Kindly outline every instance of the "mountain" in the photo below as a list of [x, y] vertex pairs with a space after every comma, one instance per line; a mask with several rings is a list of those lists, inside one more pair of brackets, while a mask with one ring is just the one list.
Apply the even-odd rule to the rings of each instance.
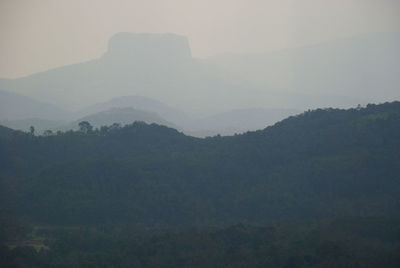
[[196, 119], [191, 121], [186, 124], [186, 133], [199, 137], [213, 136], [218, 134], [221, 135], [231, 135], [262, 129], [284, 119], [289, 116], [301, 113], [301, 111], [293, 109], [272, 109], [254, 108], [252, 109], [239, 109], [221, 113]]
[[58, 129], [67, 123], [66, 122], [65, 120], [50, 120], [38, 118], [26, 118], [28, 119], [10, 120], [0, 120], [0, 125], [2, 125], [10, 128], [16, 130], [25, 131], [25, 132], [29, 131], [30, 127], [33, 126], [35, 130], [35, 134], [43, 134], [43, 132], [47, 130], [51, 130], [53, 131]]
[[140, 121], [145, 122], [149, 124], [154, 123], [161, 125], [177, 128], [177, 126], [167, 121], [155, 113], [131, 108], [127, 107], [128, 108], [112, 108], [108, 110], [85, 116], [61, 128], [67, 130], [74, 129], [78, 129], [78, 123], [83, 121], [87, 121], [94, 127], [109, 126], [115, 123], [123, 125], [122, 126], [131, 124], [136, 121]]
[[60, 119], [68, 117], [68, 112], [61, 109], [53, 105], [46, 103], [27, 97], [17, 94], [5, 91], [0, 91], [0, 120], [17, 120], [26, 119], [30, 118], [35, 117], [46, 119]]
[[[198, 137], [213, 136], [218, 134], [223, 135], [232, 135], [236, 133], [240, 133], [251, 130], [257, 130], [273, 124], [291, 115], [300, 113], [300, 110], [290, 109], [243, 109], [214, 114], [209, 116], [197, 117], [189, 115], [177, 109], [171, 107], [165, 104], [150, 98], [141, 96], [124, 96], [102, 103], [96, 104], [76, 112], [75, 117], [96, 113], [113, 108], [131, 107], [135, 109], [156, 113], [171, 123], [165, 125], [176, 128], [178, 125], [186, 134]], [[143, 121], [148, 122], [163, 124], [159, 121]], [[82, 119], [77, 120], [82, 122]]]
[[193, 72], [196, 64], [191, 57], [188, 42], [186, 37], [173, 34], [142, 34], [120, 33], [110, 38], [107, 51], [101, 58], [94, 60], [62, 67], [17, 79], [4, 79], [0, 81], [0, 88], [29, 96], [34, 96], [42, 100], [70, 108], [80, 108], [120, 96], [129, 95], [143, 95], [162, 100], [166, 97], [179, 92], [183, 89], [182, 84], [186, 83], [188, 73]]
[[192, 119], [183, 112], [169, 106], [161, 102], [154, 99], [142, 96], [121, 96], [123, 97], [114, 98], [108, 101], [102, 103], [98, 103], [94, 105], [82, 109], [75, 113], [75, 117], [81, 117], [115, 108], [128, 108], [128, 107], [139, 110], [155, 113], [164, 118], [168, 121], [172, 122], [177, 125], [184, 125]]
[[250, 102], [253, 107], [279, 108], [286, 107], [304, 110], [315, 107], [317, 102], [321, 107], [349, 107], [374, 101], [382, 101], [399, 98], [396, 86], [398, 84], [399, 40], [397, 33], [373, 34], [311, 46], [262, 54], [227, 55], [203, 60], [192, 58], [187, 37], [171, 34], [144, 34], [120, 33], [110, 38], [107, 52], [98, 59], [62, 67], [16, 79], [0, 79], [0, 89], [36, 98], [70, 110], [76, 110], [120, 96], [141, 95], [156, 99], [190, 113], [205, 116], [236, 109], [245, 109]]
[[[267, 85], [294, 93], [294, 95], [288, 95], [286, 100], [288, 104], [302, 103], [309, 107], [315, 107], [315, 102], [320, 106], [332, 106], [332, 102], [341, 107], [345, 107], [357, 100], [362, 104], [369, 101], [382, 102], [399, 98], [400, 66], [400, 33], [369, 33], [354, 37], [307, 46], [265, 53], [245, 54], [224, 54], [211, 58], [207, 62], [217, 68], [215, 72], [228, 79], [237, 76], [244, 78], [255, 87], [263, 87]], [[305, 96], [295, 95], [302, 92]], [[332, 95], [330, 100], [325, 97]], [[304, 98], [311, 95], [311, 99]]]
[[[135, 61], [142, 63], [153, 63], [158, 65], [169, 64], [178, 61], [189, 61], [192, 59], [188, 39], [185, 37], [173, 34], [153, 34], [147, 33], [135, 34], [124, 32], [116, 34], [109, 39], [108, 50], [104, 56], [105, 60], [116, 61], [119, 63], [124, 62], [131, 64]], [[157, 66], [150, 66], [154, 68]]]
[[[198, 137], [214, 136], [218, 134], [223, 135], [231, 135], [251, 130], [261, 129], [278, 121], [286, 117], [300, 112], [300, 110], [290, 109], [243, 109], [230, 111], [207, 116], [197, 116], [189, 115], [184, 112], [169, 106], [161, 102], [151, 98], [142, 96], [124, 96], [112, 99], [108, 101], [89, 106], [75, 112], [69, 112], [63, 111], [57, 112], [57, 108], [51, 105], [34, 101], [26, 97], [7, 92], [3, 92], [3, 99], [2, 114], [5, 118], [0, 118], [0, 124], [17, 130], [28, 131], [30, 126], [34, 126], [37, 134], [41, 134], [47, 130], [55, 131], [60, 130], [77, 129], [78, 123], [82, 121], [90, 121], [96, 127], [103, 125], [111, 125], [115, 123], [129, 124], [137, 120], [149, 123], [155, 123], [181, 129], [184, 133]], [[30, 107], [34, 104], [27, 104], [27, 102], [36, 104], [37, 113], [31, 109], [22, 111], [21, 107]], [[123, 110], [123, 108], [131, 108], [131, 110], [127, 109]], [[21, 116], [15, 116], [20, 112]], [[50, 108], [56, 110], [51, 112]], [[44, 117], [33, 117], [36, 115]], [[14, 96], [14, 98], [7, 97]]]
[[242, 221], [257, 223], [270, 219], [303, 220], [312, 220], [344, 216], [360, 217], [399, 216], [400, 180], [400, 101], [354, 109], [319, 109], [292, 116], [265, 129], [234, 136], [200, 139], [187, 136], [171, 128], [139, 122], [123, 127], [115, 127], [87, 132], [71, 131], [45, 137], [22, 134], [0, 139], [1, 203], [8, 217], [22, 217], [38, 224], [78, 225], [87, 224], [128, 224], [132, 226], [200, 226], [218, 224], [235, 224]]
[[14, 131], [13, 129], [0, 125], [0, 137], [2, 137], [2, 138], [11, 136]]

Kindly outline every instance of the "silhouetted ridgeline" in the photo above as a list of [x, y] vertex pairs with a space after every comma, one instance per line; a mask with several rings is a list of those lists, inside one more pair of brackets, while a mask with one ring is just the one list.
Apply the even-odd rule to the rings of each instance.
[[380, 267], [398, 267], [400, 243], [399, 211], [400, 183], [400, 101], [350, 110], [319, 109], [288, 118], [263, 130], [227, 137], [216, 137], [201, 139], [186, 136], [172, 128], [139, 122], [123, 127], [115, 125], [93, 130], [60, 132], [46, 136], [36, 136], [0, 126], [0, 244], [0, 265], [6, 267], [75, 267], [85, 263], [95, 266], [138, 267]]
[[205, 225], [212, 223], [233, 223], [240, 221], [258, 222], [265, 219], [304, 219], [351, 215], [357, 216], [398, 215], [400, 210], [398, 199], [400, 195], [400, 102], [370, 105], [365, 108], [345, 110], [331, 109], [320, 109], [289, 118], [263, 130], [229, 137], [218, 137], [199, 139], [184, 135], [173, 129], [153, 124], [137, 123], [121, 128], [117, 126], [107, 127], [87, 133], [71, 131], [50, 136], [34, 136], [18, 132], [1, 138], [2, 203], [16, 216], [22, 215], [38, 223], [66, 224], [129, 223], [150, 225], [181, 226]]

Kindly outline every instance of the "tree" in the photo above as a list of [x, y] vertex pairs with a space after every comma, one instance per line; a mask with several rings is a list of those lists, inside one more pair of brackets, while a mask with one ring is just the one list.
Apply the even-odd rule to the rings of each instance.
[[92, 132], [93, 128], [91, 124], [87, 121], [83, 121], [78, 124], [81, 132], [83, 132], [87, 134], [88, 133]]
[[43, 132], [44, 137], [45, 136], [49, 136], [53, 135], [53, 134], [52, 130], [47, 130]]
[[34, 126], [30, 126], [30, 133], [33, 137], [35, 130]]

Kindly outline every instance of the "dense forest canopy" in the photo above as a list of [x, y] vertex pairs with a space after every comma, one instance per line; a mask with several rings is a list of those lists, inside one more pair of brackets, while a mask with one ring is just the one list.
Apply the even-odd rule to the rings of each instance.
[[[242, 249], [246, 257], [243, 264], [232, 267], [252, 267], [273, 264], [280, 267], [291, 262], [304, 266], [333, 267], [354, 261], [351, 256], [371, 252], [371, 247], [363, 253], [356, 252], [359, 247], [354, 244], [369, 241], [388, 243], [384, 254], [387, 267], [398, 263], [395, 252], [399, 252], [400, 170], [400, 101], [345, 110], [337, 109], [318, 109], [288, 118], [262, 130], [226, 137], [217, 136], [201, 139], [187, 136], [174, 129], [163, 126], [138, 122], [122, 127], [115, 125], [92, 129], [52, 133], [40, 136], [0, 127], [0, 215], [2, 230], [0, 234], [2, 241], [9, 241], [11, 230], [17, 226], [74, 226], [80, 230], [69, 242], [83, 245], [87, 241], [114, 241], [110, 248], [119, 253], [124, 241], [114, 235], [117, 228], [137, 230], [175, 230], [156, 238], [139, 238], [134, 247], [126, 249], [133, 263], [141, 263], [143, 267], [158, 267], [153, 261], [165, 260], [173, 266], [197, 267], [181, 256], [182, 265], [173, 265], [179, 259], [177, 249], [189, 254], [200, 254], [198, 250], [206, 244], [226, 254], [215, 259], [216, 267], [228, 267], [227, 261]], [[350, 245], [333, 244], [323, 245], [323, 237], [331, 241], [334, 236], [325, 236], [336, 228], [334, 223], [328, 222], [337, 217], [340, 223], [351, 229], [350, 233], [360, 232], [352, 242], [350, 252], [342, 248]], [[152, 239], [159, 241], [170, 254], [153, 259], [145, 252], [153, 250]], [[90, 255], [101, 251], [106, 261], [116, 261], [117, 257], [108, 251], [88, 246], [84, 259], [93, 259]], [[19, 254], [38, 263], [46, 260], [57, 261], [48, 253], [40, 255], [27, 251]], [[50, 248], [58, 248], [66, 240], [46, 229], [45, 235], [53, 238]], [[302, 237], [277, 237], [285, 228], [275, 222], [292, 222], [290, 235]], [[322, 258], [331, 258], [317, 250], [343, 255], [343, 259], [332, 258], [332, 262], [324, 265]], [[282, 243], [289, 243], [292, 256], [280, 255], [276, 252], [282, 249]], [[373, 231], [364, 236], [358, 225], [364, 221]], [[305, 225], [294, 222], [316, 222], [311, 229], [303, 230]], [[254, 237], [275, 236], [271, 241], [249, 239]], [[305, 243], [302, 250], [296, 251], [293, 241]], [[389, 225], [388, 234], [379, 232], [381, 224]], [[266, 253], [276, 257], [268, 259], [253, 256]], [[274, 227], [269, 232], [264, 222], [272, 222]], [[186, 239], [192, 243], [194, 252], [189, 252]], [[77, 250], [66, 243], [65, 252]], [[11, 254], [10, 249], [2, 248], [4, 256]], [[237, 245], [237, 249], [230, 251], [224, 247]], [[107, 226], [115, 231], [98, 230]], [[238, 236], [239, 241], [225, 242]], [[370, 238], [376, 230], [378, 238]], [[250, 260], [262, 260], [253, 265]], [[338, 237], [345, 239], [346, 234], [342, 233]], [[241, 228], [237, 223], [246, 223]]]
[[380, 105], [369, 105], [365, 108], [345, 110], [335, 109], [319, 109], [291, 117], [263, 130], [227, 137], [193, 138], [167, 127], [139, 122], [123, 127], [116, 125], [88, 131], [71, 131], [45, 136], [35, 136], [25, 133], [2, 130], [1, 146], [2, 202], [8, 208], [13, 207], [13, 213], [27, 216], [36, 222], [87, 224], [112, 221], [154, 224], [182, 224], [190, 226], [213, 222], [227, 223], [242, 220], [256, 221], [273, 218], [309, 218], [345, 215], [397, 215], [400, 208], [398, 202], [400, 187], [400, 103], [394, 102]]

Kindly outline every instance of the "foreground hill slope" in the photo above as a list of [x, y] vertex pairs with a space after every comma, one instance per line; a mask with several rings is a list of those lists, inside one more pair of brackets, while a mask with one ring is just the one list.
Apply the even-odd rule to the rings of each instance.
[[0, 139], [1, 197], [4, 211], [15, 216], [25, 215], [32, 221], [41, 223], [76, 224], [122, 223], [171, 226], [198, 225], [244, 221], [258, 222], [268, 219], [311, 219], [338, 216], [398, 216], [400, 191], [400, 102], [377, 105], [369, 105], [365, 108], [345, 110], [333, 109], [319, 109], [291, 117], [263, 130], [229, 137], [218, 137], [199, 139], [187, 136], [173, 129], [152, 124], [136, 123], [122, 128], [110, 127], [98, 131], [86, 133], [72, 131], [49, 137], [36, 137], [19, 133]]

